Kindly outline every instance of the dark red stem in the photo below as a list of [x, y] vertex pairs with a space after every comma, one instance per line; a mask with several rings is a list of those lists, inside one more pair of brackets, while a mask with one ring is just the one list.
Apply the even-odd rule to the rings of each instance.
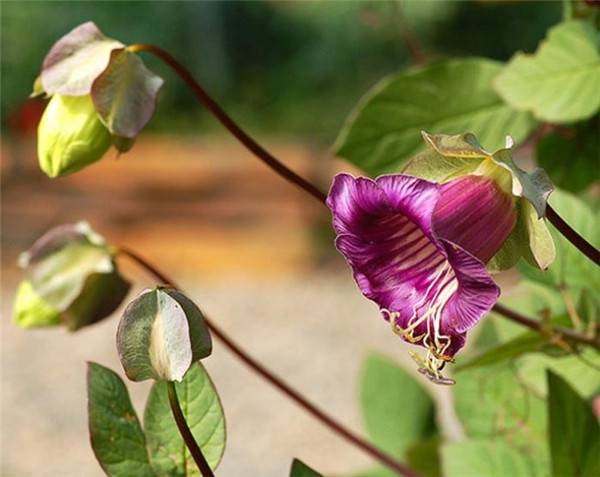
[[179, 431], [187, 447], [203, 477], [214, 477], [214, 474], [195, 439], [186, 421], [180, 406], [176, 391], [175, 384], [169, 381], [167, 383], [169, 403], [171, 408], [172, 413]]
[[546, 217], [558, 231], [578, 249], [591, 260], [598, 265], [600, 265], [600, 251], [587, 241], [568, 224], [556, 213], [552, 207], [548, 204], [546, 207]]
[[189, 87], [200, 102], [220, 121], [222, 125], [248, 149], [269, 167], [285, 179], [293, 183], [307, 192], [323, 204], [326, 199], [326, 195], [312, 184], [288, 168], [267, 151], [242, 129], [236, 123], [207, 93], [196, 81], [188, 70], [177, 61], [174, 57], [164, 50], [156, 46], [148, 44], [135, 44], [128, 47], [129, 51], [145, 51], [153, 54], [168, 64]]
[[[227, 348], [250, 368], [271, 384], [330, 429], [390, 469], [405, 477], [419, 477], [418, 473], [408, 466], [386, 454], [350, 430], [318, 408], [292, 387], [275, 375], [263, 365], [249, 355], [223, 331], [204, 315], [206, 323], [212, 334], [218, 338]], [[143, 268], [162, 284], [171, 285], [178, 288], [174, 281], [152, 264], [135, 252], [127, 248], [120, 248], [119, 253], [131, 259]]]

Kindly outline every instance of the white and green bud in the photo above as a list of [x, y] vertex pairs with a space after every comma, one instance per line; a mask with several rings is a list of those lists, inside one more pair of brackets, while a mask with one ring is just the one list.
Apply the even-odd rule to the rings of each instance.
[[212, 344], [210, 335], [202, 313], [194, 303], [179, 291], [168, 287], [158, 287], [143, 292], [127, 306], [120, 321], [117, 333], [117, 348], [122, 365], [128, 378], [135, 382], [150, 379], [172, 381], [181, 381], [193, 363], [209, 355], [212, 351]]
[[78, 96], [70, 96], [54, 95], [48, 104], [39, 124], [38, 131], [38, 158], [41, 169], [50, 177], [57, 177], [75, 172], [101, 159], [111, 145], [111, 135], [107, 128], [103, 125], [99, 118], [90, 95]]
[[55, 227], [38, 239], [30, 249], [22, 254], [19, 260], [21, 267], [25, 269], [26, 278], [19, 287], [14, 305], [14, 321], [19, 325], [26, 328], [63, 324], [70, 330], [74, 331], [94, 323], [108, 316], [121, 304], [129, 290], [129, 283], [122, 278], [117, 269], [112, 250], [106, 245], [102, 237], [95, 233], [85, 222]]
[[127, 152], [133, 145], [136, 137], [153, 115], [159, 90], [164, 81], [146, 68], [141, 58], [118, 41], [105, 36], [92, 21], [78, 26], [58, 40], [51, 48], [44, 59], [40, 75], [34, 83], [32, 96], [45, 95], [51, 99], [39, 125], [38, 134], [38, 157], [41, 168], [51, 178], [75, 172], [99, 160], [113, 143], [120, 153]]

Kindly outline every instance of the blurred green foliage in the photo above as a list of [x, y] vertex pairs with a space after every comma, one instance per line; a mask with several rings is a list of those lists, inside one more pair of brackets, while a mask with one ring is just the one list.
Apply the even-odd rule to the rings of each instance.
[[[241, 2], [185, 2], [173, 1], [147, 2], [103, 1], [3, 2], [1, 41], [2, 93], [1, 107], [3, 128], [9, 115], [26, 99], [48, 48], [61, 36], [82, 22], [92, 20], [108, 35], [127, 43], [141, 42], [154, 43], [168, 50], [185, 64], [201, 82], [235, 117], [255, 130], [306, 136], [330, 145], [348, 112], [362, 93], [382, 77], [409, 65], [410, 57], [402, 36], [402, 24], [410, 27], [431, 57], [480, 55], [505, 61], [517, 50], [533, 51], [548, 27], [560, 20], [560, 2], [441, 2], [419, 1], [397, 2], [391, 0], [373, 2], [339, 1], [291, 2], [263, 1]], [[185, 132], [218, 127], [196, 104], [178, 79], [153, 58], [147, 58], [150, 67], [167, 80], [151, 128]]]

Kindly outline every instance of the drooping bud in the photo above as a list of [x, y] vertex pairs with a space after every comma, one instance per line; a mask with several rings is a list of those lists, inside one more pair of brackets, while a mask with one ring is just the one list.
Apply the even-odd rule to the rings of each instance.
[[141, 58], [118, 41], [105, 36], [93, 22], [86, 22], [66, 34], [53, 45], [44, 59], [40, 75], [34, 84], [32, 96], [45, 95], [52, 98], [40, 122], [38, 134], [38, 156], [41, 167], [48, 176], [55, 177], [77, 171], [101, 158], [112, 143], [120, 153], [127, 152], [133, 145], [137, 136], [153, 115], [159, 90], [164, 81], [146, 68]]
[[69, 330], [73, 331], [94, 323], [108, 316], [119, 306], [129, 290], [129, 284], [119, 273], [111, 250], [105, 243], [102, 237], [92, 231], [88, 224], [81, 222], [55, 227], [38, 239], [28, 251], [22, 254], [19, 260], [21, 267], [25, 269], [27, 278], [20, 286], [15, 304], [15, 321], [24, 327], [43, 326], [63, 322]]
[[99, 160], [111, 146], [111, 136], [109, 132], [99, 119], [90, 95], [80, 96], [70, 96], [54, 95], [50, 101], [41, 119], [38, 129], [38, 158], [41, 169], [50, 177], [57, 177], [75, 172]]
[[181, 381], [193, 363], [209, 355], [212, 351], [212, 344], [210, 335], [202, 314], [198, 307], [182, 293], [172, 288], [158, 287], [143, 292], [127, 306], [120, 321], [117, 333], [117, 347], [120, 359], [127, 376], [133, 381], [141, 381], [149, 379], [175, 381]]
[[476, 175], [467, 175], [441, 185], [441, 194], [433, 214], [433, 227], [436, 235], [459, 245], [486, 264], [498, 251], [511, 233], [516, 223], [517, 217], [515, 202], [511, 195], [505, 193], [497, 182], [490, 178]]

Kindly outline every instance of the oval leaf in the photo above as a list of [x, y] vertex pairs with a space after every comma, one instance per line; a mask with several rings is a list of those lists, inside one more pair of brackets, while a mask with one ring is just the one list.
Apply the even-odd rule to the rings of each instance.
[[578, 20], [572, 20], [558, 25], [550, 30], [547, 39], [541, 43], [535, 54], [531, 55], [517, 53], [511, 60], [495, 81], [495, 87], [504, 100], [517, 109], [531, 111], [540, 120], [555, 122], [568, 122], [590, 118], [600, 107], [600, 56], [597, 33], [591, 23]]
[[155, 108], [158, 93], [163, 83], [162, 79], [147, 69], [139, 56], [124, 49], [112, 51], [108, 66], [94, 82], [91, 93], [96, 108], [101, 119], [112, 134], [124, 138], [134, 138], [151, 118]]
[[[207, 373], [199, 362], [192, 366], [181, 383], [175, 383], [177, 393], [183, 413], [195, 439], [212, 469], [216, 469], [224, 452], [226, 436], [224, 413], [216, 390]], [[167, 386], [166, 382], [156, 382], [151, 389], [144, 415], [144, 422], [151, 463], [157, 475], [164, 476], [173, 476], [202, 477], [178, 431], [169, 404]]]
[[492, 88], [492, 80], [501, 70], [501, 63], [479, 58], [472, 58], [441, 62], [405, 72], [384, 79], [367, 94], [349, 117], [334, 146], [338, 155], [347, 159], [373, 176], [387, 172], [397, 172], [406, 161], [424, 148], [420, 135], [421, 130], [427, 130], [433, 133], [459, 134], [469, 130], [475, 133], [482, 143], [493, 149], [501, 147], [508, 133], [518, 142], [525, 139], [536, 124], [530, 114], [515, 111], [505, 104]]
[[381, 449], [395, 456], [402, 457], [407, 448], [414, 443], [435, 433], [435, 427], [433, 419], [434, 409], [433, 402], [429, 394], [415, 379], [389, 359], [372, 353], [365, 361], [362, 368], [360, 388], [360, 399], [363, 417], [368, 434]]
[[600, 475], [600, 427], [590, 404], [577, 394], [564, 379], [548, 370], [547, 375], [549, 395], [548, 400], [550, 434], [549, 433], [550, 452], [552, 463], [552, 476], [557, 477], [568, 476], [581, 477], [592, 477]]
[[442, 451], [444, 476], [451, 477], [483, 476], [488, 477], [540, 477], [544, 475], [531, 459], [512, 448], [505, 442], [480, 440], [481, 441], [470, 441], [442, 446]]
[[155, 475], [149, 461], [144, 434], [129, 397], [128, 391], [120, 377], [111, 370], [96, 363], [88, 363], [87, 380], [88, 408], [88, 422], [91, 444], [97, 459], [106, 474], [111, 477], [150, 477]]
[[110, 58], [110, 52], [116, 48], [123, 48], [123, 44], [104, 35], [93, 22], [87, 22], [77, 27], [57, 41], [44, 59], [41, 75], [41, 82], [44, 90], [49, 94], [59, 94], [71, 96], [81, 96], [89, 93], [93, 82], [107, 66]]

